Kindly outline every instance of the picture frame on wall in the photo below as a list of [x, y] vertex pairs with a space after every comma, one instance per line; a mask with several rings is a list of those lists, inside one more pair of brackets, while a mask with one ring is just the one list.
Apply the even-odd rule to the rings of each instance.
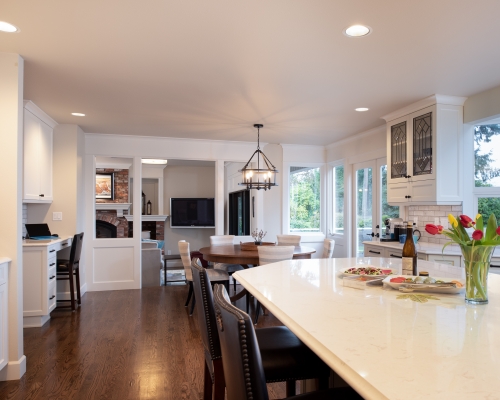
[[113, 173], [104, 173], [100, 174], [96, 174], [95, 185], [96, 199], [103, 199], [114, 200], [114, 177]]

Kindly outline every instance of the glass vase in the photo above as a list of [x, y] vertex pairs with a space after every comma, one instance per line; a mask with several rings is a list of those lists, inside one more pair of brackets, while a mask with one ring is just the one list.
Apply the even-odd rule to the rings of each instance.
[[486, 246], [478, 245], [476, 246], [461, 246], [462, 256], [463, 254], [466, 274], [466, 283], [465, 302], [471, 304], [488, 304], [488, 295], [487, 284], [491, 257], [496, 246]]

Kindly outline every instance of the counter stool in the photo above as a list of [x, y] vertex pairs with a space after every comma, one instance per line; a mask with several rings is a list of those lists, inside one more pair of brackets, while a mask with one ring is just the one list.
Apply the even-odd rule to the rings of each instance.
[[57, 302], [71, 302], [71, 305], [63, 306], [57, 306], [57, 308], [71, 308], [74, 312], [76, 309], [73, 276], [76, 280], [76, 289], [78, 306], [81, 306], [80, 284], [79, 267], [79, 263], [81, 254], [84, 232], [74, 235], [71, 248], [69, 260], [57, 259], [56, 276], [57, 280], [69, 280], [71, 300], [57, 300]]

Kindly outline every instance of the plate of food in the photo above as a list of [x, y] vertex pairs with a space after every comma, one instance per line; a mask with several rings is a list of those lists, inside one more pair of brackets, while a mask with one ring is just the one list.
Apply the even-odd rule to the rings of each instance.
[[349, 268], [342, 269], [341, 271], [344, 276], [358, 276], [362, 275], [371, 276], [387, 276], [392, 274], [395, 272], [389, 268], [381, 268], [369, 265], [363, 264], [358, 264], [353, 267]]
[[465, 287], [465, 282], [461, 279], [437, 277], [432, 277], [404, 275], [387, 276], [383, 281], [383, 285], [387, 285], [395, 289], [404, 292], [418, 292], [416, 291], [450, 294], [455, 294], [464, 291]]

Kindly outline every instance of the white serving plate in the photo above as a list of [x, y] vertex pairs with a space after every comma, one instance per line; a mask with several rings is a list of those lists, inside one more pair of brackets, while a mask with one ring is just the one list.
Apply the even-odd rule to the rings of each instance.
[[[451, 278], [436, 277], [432, 276], [432, 278], [446, 282], [451, 282], [453, 279], [463, 284], [463, 286], [459, 288], [457, 287], [430, 287], [425, 284], [410, 284], [417, 287], [413, 292], [414, 293], [424, 292], [431, 293], [456, 294], [465, 291], [465, 281], [461, 279]], [[410, 283], [398, 283], [390, 282], [390, 280], [397, 277], [414, 278], [416, 276], [408, 275], [392, 275], [388, 276], [382, 281], [384, 285], [388, 285], [394, 289], [399, 290], [402, 286], [403, 288]], [[421, 285], [421, 288], [417, 288]]]
[[389, 268], [384, 268], [376, 267], [372, 265], [362, 264], [358, 264], [353, 267], [341, 269], [340, 272], [341, 272], [343, 276], [349, 277], [354, 276], [365, 276], [376, 277], [393, 276], [391, 275], [386, 274], [376, 275], [370, 275], [366, 274], [364, 275], [347, 273], [346, 271], [352, 268], [369, 268], [369, 267], [386, 270], [390, 270], [391, 274], [395, 274], [396, 270]]

